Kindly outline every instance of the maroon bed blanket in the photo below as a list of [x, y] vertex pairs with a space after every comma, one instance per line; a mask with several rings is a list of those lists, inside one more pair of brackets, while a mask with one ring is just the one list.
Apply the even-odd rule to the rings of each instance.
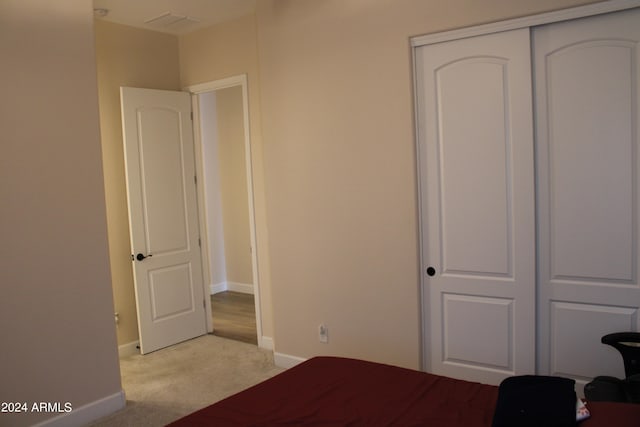
[[[187, 416], [171, 424], [170, 427], [217, 426], [417, 426], [442, 427], [491, 427], [498, 394], [498, 387], [453, 379], [412, 370], [359, 360], [331, 357], [315, 357], [266, 381]], [[640, 427], [640, 405], [591, 402], [587, 405], [593, 417], [580, 423], [578, 427]]]

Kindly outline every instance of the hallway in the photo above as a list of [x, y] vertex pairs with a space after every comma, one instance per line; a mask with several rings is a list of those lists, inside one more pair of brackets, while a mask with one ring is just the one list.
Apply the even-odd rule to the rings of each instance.
[[257, 338], [255, 312], [254, 299], [254, 295], [231, 291], [225, 291], [211, 295], [212, 316], [214, 329], [213, 335], [252, 344], [257, 345]]

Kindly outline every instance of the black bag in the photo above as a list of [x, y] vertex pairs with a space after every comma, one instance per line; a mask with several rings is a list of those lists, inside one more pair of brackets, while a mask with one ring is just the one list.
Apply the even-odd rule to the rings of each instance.
[[571, 427], [576, 426], [576, 405], [575, 380], [560, 377], [527, 375], [507, 378], [500, 384], [498, 398], [493, 420], [492, 427]]

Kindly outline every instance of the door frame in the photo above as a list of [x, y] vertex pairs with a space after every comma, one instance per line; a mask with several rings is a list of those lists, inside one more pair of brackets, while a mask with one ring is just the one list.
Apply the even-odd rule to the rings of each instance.
[[[192, 94], [192, 101], [194, 136], [196, 163], [196, 174], [198, 182], [205, 182], [204, 171], [203, 144], [201, 130], [202, 119], [199, 104], [199, 95], [231, 87], [241, 87], [242, 91], [245, 162], [248, 198], [249, 214], [253, 288], [256, 322], [256, 329], [258, 346], [262, 348], [269, 347], [263, 338], [262, 325], [257, 243], [254, 198], [253, 169], [248, 98], [248, 81], [246, 73], [226, 78], [189, 86], [182, 89]], [[201, 233], [204, 283], [206, 295], [210, 295], [211, 272], [209, 266], [209, 244], [206, 220], [208, 213], [204, 202], [205, 198], [204, 185], [199, 185], [197, 191], [200, 202], [198, 207]], [[207, 318], [207, 329], [209, 333], [213, 332], [211, 298], [205, 298]]]
[[[610, 0], [596, 3], [528, 16], [485, 24], [419, 36], [411, 37], [410, 42], [412, 65], [412, 79], [414, 110], [414, 128], [417, 170], [417, 188], [420, 268], [419, 273], [419, 288], [421, 327], [419, 339], [420, 343], [420, 370], [427, 371], [431, 370], [429, 308], [427, 301], [429, 293], [426, 288], [428, 280], [426, 273], [428, 265], [424, 258], [428, 243], [426, 224], [427, 214], [425, 206], [427, 201], [423, 199], [423, 191], [426, 185], [427, 165], [422, 162], [423, 154], [420, 150], [425, 138], [421, 133], [419, 126], [420, 122], [420, 112], [418, 94], [418, 70], [417, 65], [418, 49], [423, 46], [443, 42], [522, 28], [529, 28], [542, 25], [576, 19], [640, 7], [640, 0]], [[536, 349], [539, 344], [539, 337], [536, 332]]]

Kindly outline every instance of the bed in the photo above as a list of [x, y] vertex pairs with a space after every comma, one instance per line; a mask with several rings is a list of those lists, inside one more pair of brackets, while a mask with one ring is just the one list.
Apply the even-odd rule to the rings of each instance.
[[[171, 427], [218, 426], [391, 426], [468, 427], [491, 427], [499, 396], [499, 387], [449, 378], [398, 367], [354, 359], [334, 357], [314, 357], [270, 379], [191, 414], [170, 424]], [[640, 427], [640, 405], [606, 402], [586, 402], [591, 417], [579, 422], [579, 427]]]

